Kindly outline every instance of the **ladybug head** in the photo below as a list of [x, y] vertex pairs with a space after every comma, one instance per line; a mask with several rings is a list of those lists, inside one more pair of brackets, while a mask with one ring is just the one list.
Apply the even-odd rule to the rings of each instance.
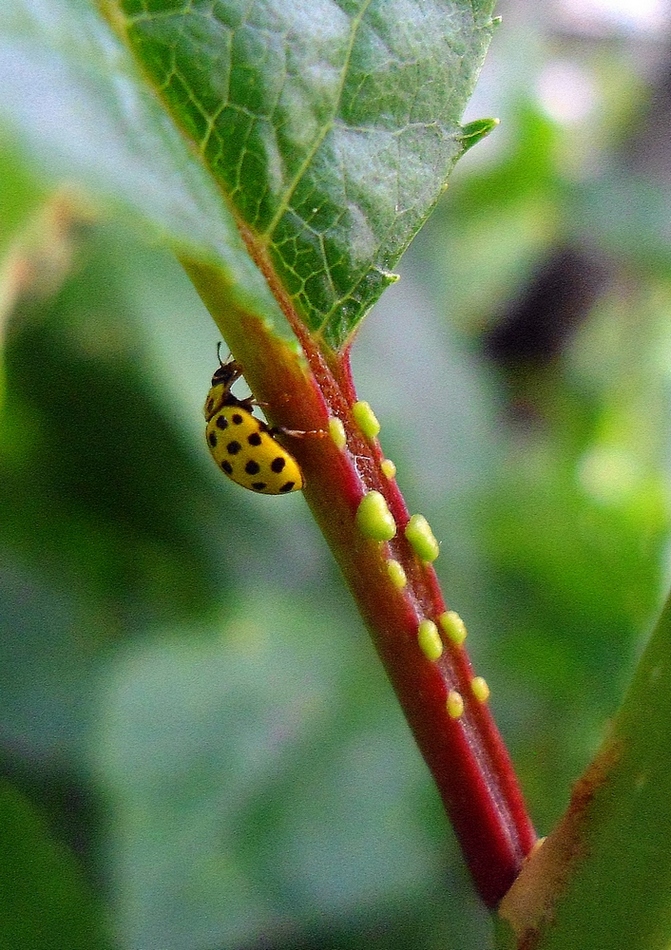
[[217, 353], [220, 365], [216, 370], [212, 378], [212, 386], [223, 384], [227, 390], [234, 384], [236, 380], [242, 376], [242, 371], [240, 364], [230, 357], [226, 362], [221, 361], [220, 353], [221, 343], [219, 343], [217, 349]]

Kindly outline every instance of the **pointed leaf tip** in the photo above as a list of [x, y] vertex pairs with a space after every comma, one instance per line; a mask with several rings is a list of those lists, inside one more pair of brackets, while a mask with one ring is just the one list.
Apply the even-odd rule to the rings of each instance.
[[463, 150], [462, 154], [467, 151], [483, 139], [490, 134], [490, 132], [500, 124], [500, 120], [496, 118], [476, 120], [462, 127], [460, 138]]

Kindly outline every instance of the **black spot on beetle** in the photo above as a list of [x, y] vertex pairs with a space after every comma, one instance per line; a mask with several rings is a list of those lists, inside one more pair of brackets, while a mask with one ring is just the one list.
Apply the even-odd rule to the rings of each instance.
[[236, 441], [231, 441], [226, 445], [227, 452], [231, 455], [235, 455], [240, 452], [242, 447], [240, 443]]
[[257, 491], [262, 491], [266, 489], [267, 485], [265, 482], [255, 482], [251, 483], [252, 490], [253, 489]]
[[217, 428], [222, 429], [226, 429], [228, 426], [228, 422], [227, 418], [223, 415], [219, 415], [216, 420], [216, 424]]
[[274, 473], [278, 473], [282, 472], [286, 464], [285, 458], [277, 456], [279, 457], [274, 458], [271, 464], [270, 468]]
[[255, 475], [259, 473], [260, 467], [258, 463], [252, 460], [251, 460], [246, 463], [245, 468], [245, 472], [250, 475]]
[[290, 492], [295, 486], [295, 481], [289, 481], [280, 487], [279, 492], [282, 493]]
[[217, 443], [217, 436], [215, 432], [210, 432], [208, 435], [208, 440], [209, 444], [212, 448], [216, 447]]
[[233, 470], [232, 465], [227, 460], [221, 461], [221, 468], [226, 474], [231, 475]]
[[254, 432], [248, 436], [247, 440], [250, 445], [255, 446], [259, 446], [262, 442], [262, 438], [259, 432]]
[[233, 423], [233, 424], [238, 425], [242, 424], [243, 420], [243, 416], [242, 415], [238, 413], [234, 413], [231, 418]]

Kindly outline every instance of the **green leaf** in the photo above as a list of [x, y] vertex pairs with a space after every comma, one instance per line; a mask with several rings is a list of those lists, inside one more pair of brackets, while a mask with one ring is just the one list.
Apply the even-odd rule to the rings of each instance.
[[473, 3], [468, 0], [398, 0], [385, 4], [371, 2], [263, 4], [202, 0], [120, 0], [129, 41], [158, 92], [213, 174], [236, 215], [270, 261], [308, 327], [334, 348], [343, 346], [363, 316], [394, 277], [389, 272], [428, 215], [444, 187], [451, 168], [464, 149], [459, 119], [471, 92], [492, 32], [491, 1]]
[[671, 719], [671, 598], [643, 655], [627, 695], [599, 755], [577, 785], [566, 817], [545, 843], [536, 860], [528, 865], [528, 877], [546, 881], [568, 880], [564, 889], [559, 883], [557, 899], [537, 950], [649, 950], [666, 950], [671, 942], [671, 746], [668, 736], [668, 724]]
[[64, 950], [93, 950], [108, 945], [102, 933], [100, 908], [96, 906], [72, 857], [65, 848], [51, 839], [44, 821], [21, 794], [4, 782], [0, 786], [0, 847], [2, 854], [0, 865], [0, 950]]
[[574, 947], [578, 938], [585, 950], [615, 950], [619, 948], [667, 948], [671, 939], [671, 746], [668, 737], [668, 725], [671, 720], [671, 604], [669, 600], [648, 645], [614, 727], [609, 745], [618, 759], [603, 787], [596, 789], [586, 841], [591, 850], [557, 911], [557, 926], [547, 941], [547, 949]]
[[341, 348], [394, 275], [390, 272], [440, 196], [453, 163], [478, 136], [463, 133], [459, 121], [474, 84], [492, 31], [492, 0], [395, 0], [389, 5], [353, 0], [339, 5], [274, 2], [266, 5], [204, 0], [185, 5], [179, 0], [108, 0], [103, 5], [112, 23], [129, 38], [145, 75], [86, 0], [53, 0], [46, 9], [24, 0], [5, 0], [0, 9], [0, 135], [13, 149], [18, 144], [47, 181], [68, 179], [141, 219], [187, 257], [216, 264], [223, 273], [233, 305], [275, 319], [280, 313], [240, 236], [238, 225], [268, 261], [308, 327], [332, 347]]

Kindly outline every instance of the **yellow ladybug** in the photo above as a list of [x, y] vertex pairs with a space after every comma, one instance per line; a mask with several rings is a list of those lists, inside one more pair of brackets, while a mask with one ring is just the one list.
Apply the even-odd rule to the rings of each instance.
[[284, 494], [302, 489], [304, 480], [298, 463], [276, 440], [274, 430], [252, 414], [253, 400], [251, 396], [241, 401], [231, 393], [231, 387], [242, 375], [241, 367], [234, 359], [220, 363], [212, 378], [212, 384], [205, 403], [204, 412], [207, 421], [206, 436], [208, 447], [219, 468], [234, 482], [254, 492], [273, 495]]

